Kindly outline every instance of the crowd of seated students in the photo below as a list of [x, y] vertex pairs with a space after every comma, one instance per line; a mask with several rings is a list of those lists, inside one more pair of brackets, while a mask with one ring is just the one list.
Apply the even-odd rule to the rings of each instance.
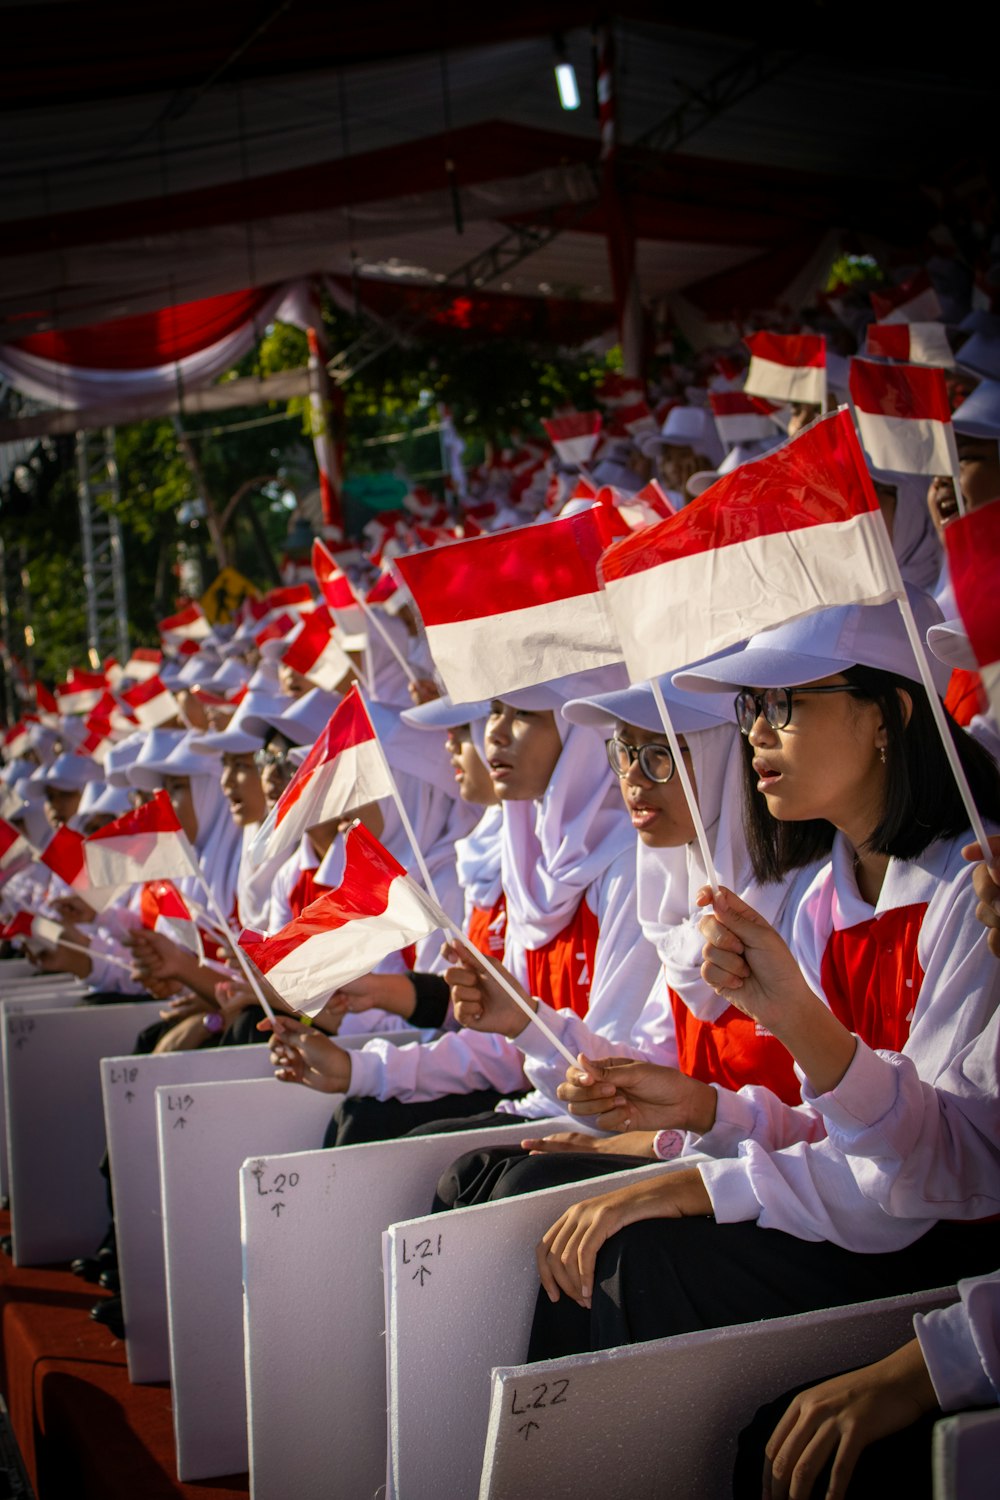
[[[337, 1095], [327, 1146], [508, 1124], [510, 1142], [461, 1153], [439, 1181], [432, 1206], [440, 1212], [664, 1160], [672, 1169], [578, 1201], [551, 1225], [538, 1246], [539, 1295], [527, 1358], [546, 1358], [959, 1283], [961, 1302], [918, 1319], [915, 1341], [869, 1370], [838, 1376], [763, 1416], [741, 1445], [737, 1491], [795, 1496], [843, 1493], [862, 1447], [918, 1417], [999, 1399], [1000, 1214], [1000, 839], [979, 850], [897, 604], [839, 606], [786, 622], [660, 680], [704, 831], [702, 843], [650, 685], [631, 685], [619, 666], [568, 676], [475, 704], [442, 695], [417, 617], [405, 606], [346, 647], [348, 665], [334, 692], [287, 666], [268, 619], [310, 611], [309, 591], [292, 587], [188, 654], [166, 655], [160, 668], [170, 710], [154, 729], [117, 724], [100, 761], [85, 753], [86, 716], [34, 717], [23, 725], [2, 775], [4, 815], [38, 848], [62, 824], [89, 832], [163, 789], [198, 858], [204, 878], [146, 883], [97, 907], [34, 859], [6, 876], [0, 899], [61, 923], [61, 939], [32, 953], [39, 970], [73, 972], [89, 981], [94, 1001], [149, 997], [150, 1019], [135, 1048], [159, 1051], [270, 1040], [277, 1078]], [[282, 1011], [268, 1020], [230, 942], [240, 928], [277, 933], [341, 878], [344, 830], [357, 818], [406, 866], [412, 829], [442, 905], [470, 943], [429, 938], [336, 990], [309, 1025]], [[878, 472], [880, 504], [929, 656], [952, 743], [988, 833], [1000, 827], [999, 729], [969, 661], [938, 539], [956, 504], [945, 476], [928, 484]], [[307, 828], [296, 851], [264, 865], [251, 850], [260, 827], [353, 680], [362, 682], [401, 798], [366, 802]], [[725, 451], [699, 393], [690, 389], [639, 446], [622, 434], [597, 470], [635, 525], [656, 518], [637, 495], [654, 464], [674, 506], [687, 504], [707, 477], [756, 455]], [[1000, 502], [1000, 336], [988, 322], [972, 332], [967, 396], [954, 414], [965, 507]], [[545, 523], [573, 490], [551, 462], [514, 487], [510, 462], [480, 476], [479, 521], [486, 528]], [[81, 1246], [80, 1273], [117, 1290], [113, 1232], [95, 1256]], [[389, 556], [415, 543], [405, 519], [368, 538]], [[907, 1446], [913, 1492], [930, 1492], [927, 1453]], [[120, 1303], [98, 1302], [94, 1315], [120, 1332]], [[108, 674], [107, 694], [118, 706], [128, 664]], [[819, 413], [796, 408], [779, 444]], [[407, 1026], [422, 1034], [400, 1046], [380, 1035]], [[502, 967], [506, 988], [474, 958], [477, 950]], [[373, 1034], [350, 1052], [336, 1037]], [[569, 1071], [553, 1037], [579, 1059]]]

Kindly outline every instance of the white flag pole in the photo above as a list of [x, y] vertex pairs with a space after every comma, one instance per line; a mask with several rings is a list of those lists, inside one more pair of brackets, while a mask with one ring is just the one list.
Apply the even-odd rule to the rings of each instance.
[[269, 1019], [274, 1022], [275, 1014], [264, 994], [253, 968], [238, 942], [232, 936], [225, 916], [201, 869], [195, 853], [186, 836], [181, 832], [179, 840], [192, 874], [198, 881], [205, 892], [209, 906], [227, 939], [229, 946], [255, 997]]
[[[51, 943], [53, 952], [56, 948], [64, 948], [72, 952], [84, 955], [93, 962], [95, 955], [93, 950], [82, 945], [74, 943], [64, 938], [53, 939], [52, 940], [29, 936], [28, 941]], [[132, 964], [109, 953], [102, 953], [100, 957], [102, 961], [131, 972]]]
[[984, 850], [989, 848], [981, 816], [977, 808], [946, 719], [944, 709], [933, 680], [925, 643], [920, 634], [898, 566], [884, 521], [877, 531], [883, 552], [886, 568], [895, 580], [897, 602], [937, 729], [976, 840]]
[[578, 1061], [542, 1018], [518, 992], [516, 988], [498, 966], [485, 954], [474, 945], [470, 939], [440, 911], [439, 916], [445, 931], [474, 957], [478, 965], [482, 967], [538, 1028], [572, 1068], [578, 1067]]
[[[415, 671], [403, 655], [371, 607], [367, 603], [360, 594], [355, 594], [358, 603], [370, 625], [374, 627], [397, 662], [403, 670], [410, 683], [416, 684], [417, 678]], [[368, 688], [371, 691], [374, 678], [373, 674]]]
[[[411, 823], [400, 796], [397, 785], [373, 722], [372, 724], [377, 748], [390, 786], [393, 799], [427, 892], [440, 910], [441, 905], [422, 851], [419, 846]], [[356, 688], [369, 722], [372, 722], [367, 703], [360, 688]]]
[[708, 882], [714, 894], [719, 888], [719, 881], [700, 810], [679, 743], [658, 679], [652, 678], [650, 684], [670, 746], [676, 772], [680, 779], [694, 826]]

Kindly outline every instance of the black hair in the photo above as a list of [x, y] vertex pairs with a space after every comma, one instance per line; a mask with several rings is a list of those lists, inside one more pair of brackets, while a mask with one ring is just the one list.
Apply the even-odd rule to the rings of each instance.
[[[968, 817], [923, 687], [906, 677], [867, 666], [854, 666], [841, 674], [857, 691], [855, 696], [880, 706], [886, 731], [888, 776], [881, 818], [866, 843], [865, 850], [905, 860], [917, 859], [934, 840], [955, 837], [968, 828]], [[744, 822], [753, 871], [760, 882], [780, 881], [788, 872], [826, 856], [832, 845], [835, 829], [827, 820], [782, 821], [772, 817], [757, 789], [757, 777], [752, 768], [754, 750], [747, 739], [743, 764]], [[1000, 770], [990, 754], [945, 712], [946, 722], [978, 810], [985, 819], [1000, 820]], [[913, 706], [907, 720], [899, 689], [908, 695]]]

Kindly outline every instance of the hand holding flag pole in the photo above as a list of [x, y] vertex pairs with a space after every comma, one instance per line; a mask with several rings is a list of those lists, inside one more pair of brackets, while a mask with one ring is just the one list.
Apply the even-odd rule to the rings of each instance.
[[275, 1018], [274, 1010], [265, 995], [254, 968], [236, 940], [230, 933], [226, 918], [204, 875], [194, 849], [183, 832], [180, 836], [181, 845], [190, 867], [190, 872], [198, 881], [205, 892], [209, 906], [219, 925], [219, 935], [225, 937], [226, 946], [232, 951], [238, 964], [265, 1014], [273, 1023]]

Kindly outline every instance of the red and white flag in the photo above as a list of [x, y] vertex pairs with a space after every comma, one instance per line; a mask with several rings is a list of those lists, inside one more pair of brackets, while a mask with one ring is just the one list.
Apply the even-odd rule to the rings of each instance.
[[405, 870], [360, 823], [345, 835], [345, 869], [339, 886], [324, 893], [289, 924], [269, 938], [245, 929], [239, 939], [241, 947], [281, 998], [294, 1010], [316, 1016], [334, 990], [369, 971], [383, 958], [429, 935], [448, 920], [431, 898], [410, 879]]
[[781, 402], [804, 403], [823, 405], [826, 397], [826, 361], [825, 338], [821, 335], [782, 335], [761, 331], [747, 337], [744, 341], [752, 354], [744, 385], [745, 393]]
[[1000, 721], [1000, 611], [997, 607], [997, 582], [1000, 577], [1000, 501], [994, 501], [953, 519], [943, 529], [949, 573], [959, 613], [975, 655], [994, 721]]
[[74, 754], [91, 758], [103, 764], [104, 758], [115, 742], [110, 717], [101, 717], [92, 713], [84, 720], [84, 726], [87, 732], [83, 740], [74, 747]]
[[616, 425], [624, 429], [633, 438], [641, 432], [657, 432], [657, 424], [654, 416], [645, 400], [641, 399], [631, 404], [618, 406], [614, 414]]
[[35, 682], [34, 687], [35, 702], [39, 715], [53, 717], [58, 716], [58, 706], [54, 694], [40, 682]]
[[122, 676], [128, 678], [134, 683], [140, 683], [158, 675], [163, 662], [163, 652], [154, 648], [135, 648], [122, 670]]
[[595, 450], [600, 434], [603, 420], [599, 411], [573, 412], [564, 416], [541, 420], [560, 461], [566, 466], [575, 467], [586, 465]]
[[258, 867], [283, 853], [292, 853], [308, 827], [337, 818], [363, 805], [393, 794], [393, 786], [374, 728], [355, 684], [336, 708], [327, 725], [256, 834], [248, 850], [251, 864]]
[[460, 542], [443, 549], [397, 558], [396, 563], [423, 619], [429, 648], [448, 693], [455, 703], [487, 699], [520, 688], [621, 660], [621, 650], [600, 589], [596, 565], [605, 546], [628, 529], [612, 507], [600, 505], [578, 514], [539, 525]]
[[176, 699], [157, 674], [120, 694], [122, 701], [134, 715], [141, 728], [150, 729], [163, 725], [180, 714], [179, 706]]
[[158, 629], [161, 636], [172, 643], [199, 643], [208, 638], [211, 633], [211, 627], [203, 611], [199, 605], [193, 603], [185, 609], [158, 622]]
[[48, 950], [58, 946], [64, 925], [57, 921], [21, 909], [9, 921], [0, 928], [0, 938], [6, 941], [20, 939], [29, 950], [38, 951]]
[[292, 634], [280, 659], [288, 667], [307, 679], [317, 687], [329, 692], [334, 692], [352, 667], [350, 659], [333, 638], [333, 621], [327, 610], [321, 607], [306, 616]]
[[645, 400], [646, 393], [644, 382], [637, 377], [628, 377], [616, 372], [611, 372], [605, 376], [595, 391], [596, 396], [605, 405], [612, 408], [617, 408], [630, 405], [640, 400]]
[[899, 286], [871, 293], [870, 298], [877, 320], [881, 323], [911, 323], [939, 319], [943, 313], [940, 300], [926, 270], [921, 270]]
[[367, 623], [351, 581], [322, 541], [316, 539], [313, 544], [311, 558], [313, 570], [321, 593], [337, 625], [350, 637], [367, 632]]
[[869, 356], [922, 365], [950, 368], [954, 365], [955, 359], [944, 325], [936, 322], [911, 323], [899, 322], [869, 324], [866, 336], [866, 351]]
[[198, 924], [184, 899], [170, 880], [146, 881], [142, 888], [139, 900], [139, 908], [142, 924], [145, 928], [162, 933], [187, 951], [197, 954], [201, 960], [204, 956], [204, 944]]
[[893, 365], [855, 359], [850, 364], [849, 387], [861, 440], [871, 464], [878, 469], [924, 475], [949, 475], [957, 472], [958, 463], [944, 371], [917, 365]]
[[191, 850], [166, 792], [160, 790], [150, 801], [122, 816], [85, 838], [64, 826], [57, 830], [39, 859], [64, 881], [85, 896], [92, 905], [106, 904], [115, 891], [149, 880], [182, 878], [194, 874]]
[[20, 758], [27, 748], [30, 724], [39, 722], [33, 715], [17, 722], [9, 729], [4, 732], [2, 742], [5, 757], [8, 761]]
[[37, 856], [37, 852], [32, 845], [15, 826], [5, 819], [0, 818], [0, 872], [12, 872], [14, 868], [19, 868], [28, 863]]
[[843, 410], [816, 422], [793, 441], [721, 478], [674, 517], [614, 545], [600, 562], [610, 611], [617, 625], [630, 677], [641, 682], [732, 646], [758, 631], [836, 604], [883, 602], [898, 597], [899, 585], [877, 499], [849, 414]]
[[107, 690], [107, 682], [103, 673], [84, 672], [75, 668], [71, 668], [64, 683], [57, 686], [54, 692], [59, 714], [77, 715], [90, 713], [98, 706]]
[[773, 418], [778, 408], [770, 402], [741, 390], [709, 392], [709, 399], [719, 438], [723, 443], [731, 446], [776, 436], [779, 430]]

